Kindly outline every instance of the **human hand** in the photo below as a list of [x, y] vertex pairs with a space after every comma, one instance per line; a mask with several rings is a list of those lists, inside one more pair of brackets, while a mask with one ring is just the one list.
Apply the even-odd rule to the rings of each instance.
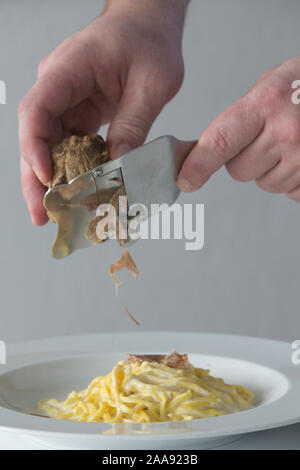
[[300, 79], [300, 57], [295, 57], [265, 73], [247, 94], [219, 115], [204, 132], [184, 163], [178, 178], [178, 184], [181, 189], [188, 192], [197, 190], [224, 164], [232, 178], [238, 181], [247, 181], [254, 180], [261, 189], [273, 193], [284, 193], [291, 199], [300, 201], [300, 107], [293, 103], [291, 98], [293, 93], [292, 84], [295, 80]]
[[107, 141], [111, 157], [116, 157], [143, 143], [153, 122], [166, 103], [173, 97], [180, 88], [183, 78], [183, 64], [181, 46], [184, 17], [187, 0], [112, 0], [107, 3], [104, 13], [87, 27], [68, 38], [56, 49], [42, 60], [39, 66], [37, 81], [19, 105], [19, 134], [21, 158], [21, 171], [23, 192], [33, 223], [43, 225], [48, 219], [43, 204], [46, 183], [51, 179], [52, 167], [49, 146], [60, 141], [65, 137], [77, 133], [84, 134], [96, 132], [100, 126], [110, 122]]

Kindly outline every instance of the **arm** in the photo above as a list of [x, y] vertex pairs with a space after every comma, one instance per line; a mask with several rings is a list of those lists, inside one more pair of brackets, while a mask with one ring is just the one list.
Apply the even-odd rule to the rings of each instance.
[[43, 206], [44, 185], [50, 180], [52, 169], [49, 146], [60, 141], [65, 137], [73, 133], [89, 133], [97, 131], [102, 124], [110, 123], [108, 134], [108, 144], [111, 156], [115, 157], [143, 143], [153, 122], [164, 106], [179, 91], [183, 78], [183, 63], [181, 47], [185, 10], [187, 6], [188, 0], [108, 0], [102, 15], [85, 28], [67, 39], [40, 63], [37, 81], [19, 105], [19, 136], [21, 156], [21, 169], [23, 193], [34, 224], [41, 225], [47, 222], [47, 216]]

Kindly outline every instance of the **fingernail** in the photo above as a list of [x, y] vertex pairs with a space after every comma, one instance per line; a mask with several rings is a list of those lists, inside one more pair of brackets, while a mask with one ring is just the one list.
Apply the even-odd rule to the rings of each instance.
[[178, 185], [181, 190], [185, 192], [192, 192], [196, 190], [198, 188], [189, 181], [185, 179], [182, 179], [178, 181]]
[[49, 181], [48, 182], [48, 178], [44, 177], [46, 176], [40, 172], [37, 168], [33, 166], [32, 168], [35, 174], [39, 180], [42, 184], [47, 185]]
[[115, 150], [114, 155], [115, 157], [119, 157], [127, 153], [133, 149], [127, 144], [123, 143], [119, 145], [118, 145]]

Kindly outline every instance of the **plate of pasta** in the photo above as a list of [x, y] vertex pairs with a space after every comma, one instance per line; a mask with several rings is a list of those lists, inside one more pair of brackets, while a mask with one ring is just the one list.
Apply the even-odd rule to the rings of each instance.
[[76, 449], [192, 449], [209, 448], [235, 440], [246, 433], [285, 425], [300, 421], [300, 410], [298, 404], [300, 389], [300, 370], [291, 361], [292, 350], [288, 343], [258, 338], [214, 334], [165, 332], [129, 333], [122, 333], [60, 337], [9, 345], [6, 365], [0, 367], [0, 430], [18, 434], [47, 448]]

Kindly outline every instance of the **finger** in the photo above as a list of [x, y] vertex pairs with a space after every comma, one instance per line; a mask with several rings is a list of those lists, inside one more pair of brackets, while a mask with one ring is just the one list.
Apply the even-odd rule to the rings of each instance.
[[108, 101], [102, 93], [96, 93], [98, 94], [83, 101], [73, 108], [65, 112], [62, 117], [63, 128], [70, 130], [72, 134], [87, 134], [97, 132], [101, 125], [106, 124], [111, 121], [117, 109], [117, 105]]
[[67, 110], [62, 117], [63, 127], [70, 130], [72, 134], [87, 134], [95, 132], [98, 130], [101, 124], [101, 114], [99, 109], [94, 105], [93, 101], [87, 99], [76, 106], [70, 110]]
[[153, 94], [156, 92], [150, 91], [141, 85], [143, 78], [139, 80], [136, 76], [136, 80], [129, 80], [125, 88], [120, 104], [112, 121], [108, 133], [107, 140], [110, 154], [112, 158], [117, 157], [142, 144], [145, 140], [153, 122], [162, 109], [166, 102], [161, 96]]
[[52, 171], [49, 149], [49, 144], [51, 144], [52, 132], [52, 123], [54, 119], [59, 117], [68, 109], [75, 106], [82, 100], [87, 98], [94, 89], [94, 82], [91, 73], [82, 66], [83, 70], [79, 81], [73, 71], [78, 69], [76, 64], [72, 55], [69, 62], [67, 61], [63, 64], [59, 63], [56, 68], [49, 66], [23, 100], [19, 108], [19, 132], [20, 148], [22, 156], [34, 170], [41, 182], [45, 184], [50, 180]]
[[21, 175], [22, 187], [24, 196], [32, 221], [36, 225], [44, 225], [48, 220], [46, 212], [43, 205], [43, 197], [45, 193], [45, 188], [40, 182], [37, 178], [34, 172], [28, 163], [21, 157]]
[[241, 99], [219, 115], [210, 125], [201, 136], [198, 142], [185, 161], [178, 177], [178, 185], [184, 191], [193, 191], [201, 187], [210, 177], [214, 173], [227, 162], [236, 156], [256, 138], [262, 130], [264, 125], [264, 119], [258, 108], [254, 105], [250, 99], [246, 96]]
[[287, 192], [286, 194], [288, 198], [297, 202], [300, 202], [300, 183], [298, 186], [291, 191]]
[[253, 142], [244, 149], [235, 157], [226, 163], [226, 167], [232, 178], [238, 181], [249, 181], [258, 179], [279, 163], [281, 157], [278, 147], [274, 145], [273, 139], [267, 135], [267, 134], [264, 130]]
[[257, 185], [262, 189], [269, 192], [274, 193], [287, 193], [291, 191], [300, 185], [300, 171], [295, 171], [295, 167], [289, 163], [290, 161], [283, 160], [274, 167], [274, 168], [266, 172], [266, 173], [256, 180]]

